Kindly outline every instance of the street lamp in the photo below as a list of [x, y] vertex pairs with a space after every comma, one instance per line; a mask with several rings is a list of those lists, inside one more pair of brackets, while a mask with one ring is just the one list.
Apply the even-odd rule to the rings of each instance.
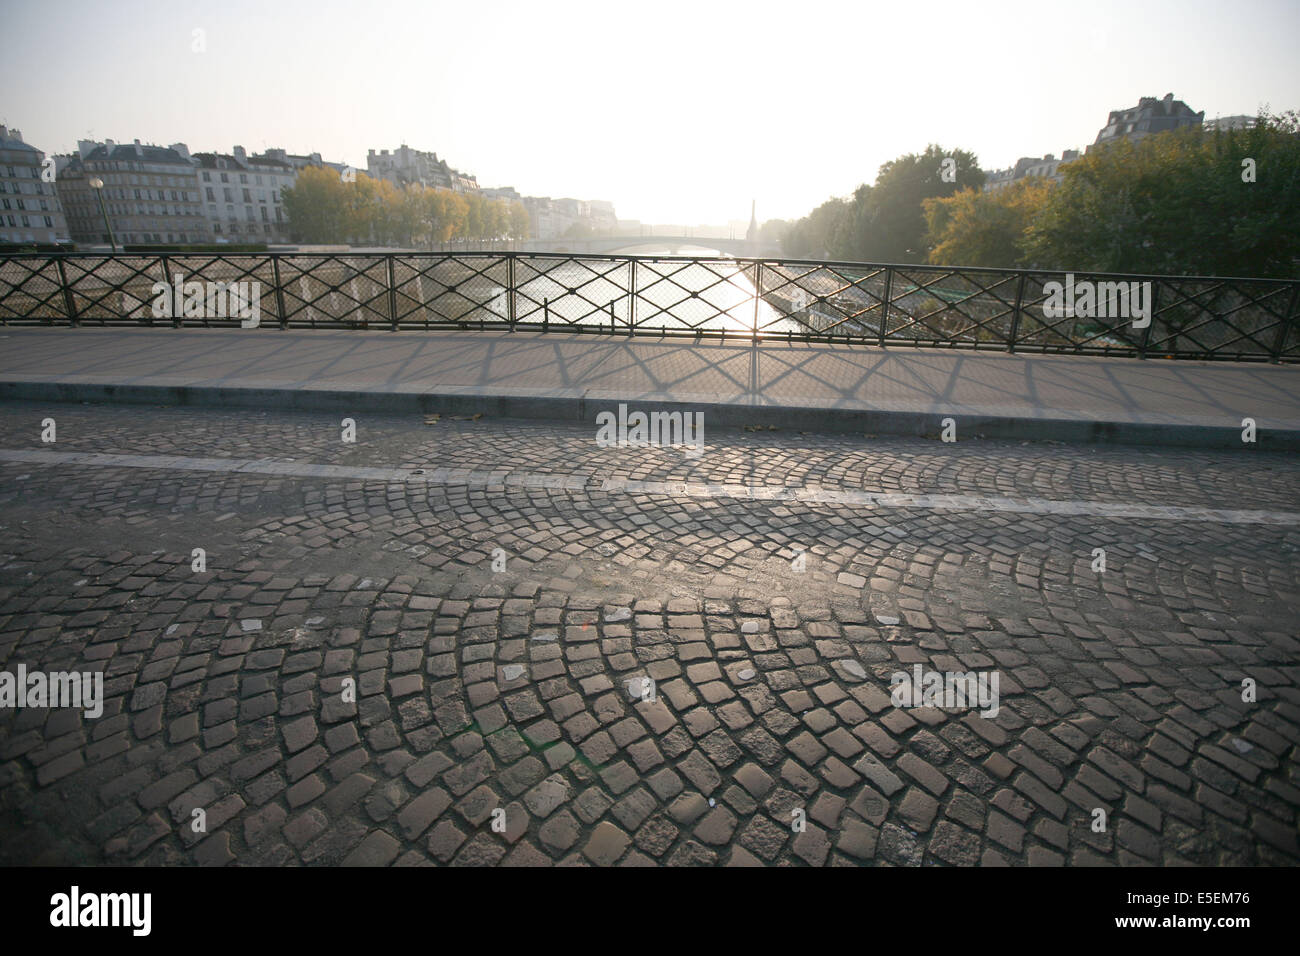
[[104, 184], [103, 180], [97, 177], [89, 179], [88, 185], [95, 190], [105, 225], [108, 233], [113, 254], [116, 255], [116, 246], [115, 241], [102, 196], [102, 192]]

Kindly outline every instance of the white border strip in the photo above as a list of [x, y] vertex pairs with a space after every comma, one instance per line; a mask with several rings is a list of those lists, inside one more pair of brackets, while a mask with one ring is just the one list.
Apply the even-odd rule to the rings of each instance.
[[614, 477], [592, 478], [582, 475], [563, 475], [460, 468], [379, 468], [281, 461], [24, 450], [0, 450], [0, 462], [49, 466], [77, 466], [222, 473], [496, 488], [603, 492], [611, 494], [663, 496], [673, 498], [729, 498], [747, 500], [842, 505], [851, 507], [1149, 519], [1230, 524], [1300, 525], [1300, 513], [1252, 510], [1236, 510], [1089, 501], [969, 495], [883, 493], [812, 486], [782, 486], [642, 481]]

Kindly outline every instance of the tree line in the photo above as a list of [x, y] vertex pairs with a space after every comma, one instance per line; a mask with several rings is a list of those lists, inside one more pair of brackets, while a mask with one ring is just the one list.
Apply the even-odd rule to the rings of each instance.
[[875, 184], [859, 186], [851, 197], [831, 199], [799, 221], [766, 223], [765, 234], [780, 236], [786, 257], [1072, 271], [1300, 278], [1300, 114], [1290, 111], [1277, 115], [1261, 114], [1252, 129], [1212, 130], [1195, 125], [1157, 134], [1136, 142], [1121, 140], [1099, 147], [1060, 167], [1061, 182], [1029, 176], [997, 190], [982, 191], [986, 176], [973, 153], [932, 144], [922, 153], [902, 156], [881, 166]]
[[308, 243], [367, 243], [420, 248], [457, 239], [480, 239], [527, 238], [531, 231], [528, 211], [522, 203], [487, 198], [475, 193], [461, 193], [414, 184], [401, 186], [357, 172], [355, 182], [344, 182], [338, 172], [326, 167], [304, 167], [293, 186], [284, 188], [282, 198], [295, 240]]

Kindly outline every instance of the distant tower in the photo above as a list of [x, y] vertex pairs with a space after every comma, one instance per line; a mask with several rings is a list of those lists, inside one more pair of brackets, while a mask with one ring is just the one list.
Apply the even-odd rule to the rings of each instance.
[[756, 201], [752, 199], [751, 206], [751, 220], [746, 235], [746, 242], [757, 242], [759, 228], [756, 219]]

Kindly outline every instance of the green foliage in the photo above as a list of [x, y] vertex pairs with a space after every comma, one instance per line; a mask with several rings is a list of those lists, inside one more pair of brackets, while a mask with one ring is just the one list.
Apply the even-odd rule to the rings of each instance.
[[927, 227], [927, 243], [930, 247], [929, 263], [942, 265], [1011, 268], [1021, 265], [1021, 245], [1028, 227], [1044, 206], [1053, 189], [1052, 181], [1037, 177], [1029, 177], [1017, 181], [1002, 189], [988, 192], [971, 188], [950, 196], [927, 199], [923, 204]]
[[[1027, 178], [997, 192], [981, 192], [984, 176], [970, 153], [933, 146], [882, 165], [874, 186], [859, 186], [851, 199], [832, 199], [787, 228], [785, 250], [793, 257], [1000, 267], [1027, 267], [1058, 271], [1278, 277], [1300, 277], [1300, 114], [1293, 111], [1277, 115], [1262, 114], [1250, 130], [1214, 131], [1189, 126], [1138, 141], [1119, 140], [1060, 167], [1063, 182]], [[944, 183], [939, 172], [947, 155], [957, 160], [956, 183]], [[1254, 160], [1255, 181], [1243, 180], [1243, 160]]]
[[[928, 250], [924, 200], [948, 196], [964, 189], [981, 187], [986, 177], [972, 152], [930, 144], [922, 154], [908, 154], [881, 165], [874, 185], [860, 185], [850, 199], [832, 199], [789, 227], [785, 244], [785, 254], [797, 257], [883, 262], [925, 262]], [[951, 159], [954, 181], [944, 181], [946, 159]]]
[[321, 166], [302, 169], [294, 186], [283, 191], [283, 199], [294, 236], [301, 242], [324, 244], [351, 242], [414, 247], [457, 239], [525, 238], [529, 233], [529, 216], [523, 204], [486, 198], [476, 193], [463, 194], [412, 184], [402, 187], [358, 173], [354, 183], [344, 183], [336, 171]]
[[[1136, 144], [1122, 140], [1096, 150], [1062, 168], [1064, 179], [1026, 230], [1023, 246], [1027, 262], [1037, 267], [1062, 270], [1168, 274], [1298, 277], [1300, 268], [1300, 146], [1295, 111], [1277, 116], [1262, 115], [1251, 130], [1211, 131], [1192, 126], [1152, 136]], [[1243, 181], [1243, 159], [1254, 159], [1256, 182]]]

